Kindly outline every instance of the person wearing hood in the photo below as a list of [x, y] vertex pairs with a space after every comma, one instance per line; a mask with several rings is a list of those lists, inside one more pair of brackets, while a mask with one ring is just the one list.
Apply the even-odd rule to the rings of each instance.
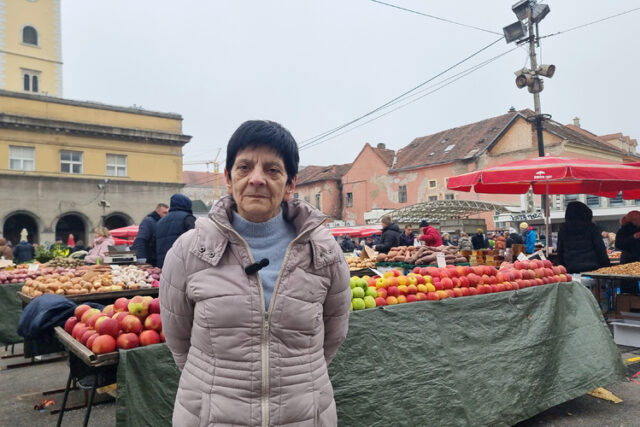
[[177, 239], [185, 232], [195, 227], [195, 217], [192, 212], [192, 202], [187, 196], [178, 193], [171, 196], [169, 212], [157, 222], [156, 231], [156, 266], [162, 268], [167, 253]]
[[620, 263], [623, 264], [640, 261], [640, 211], [632, 210], [620, 220], [621, 227], [616, 234], [615, 241], [615, 247], [622, 251], [620, 259]]
[[382, 232], [379, 243], [376, 244], [374, 248], [377, 251], [381, 253], [388, 253], [391, 248], [399, 246], [400, 242], [400, 238], [401, 232], [398, 226], [394, 223], [389, 215], [385, 215], [381, 218], [381, 222], [383, 226]]
[[142, 221], [139, 226], [137, 234], [131, 249], [136, 252], [137, 260], [140, 263], [147, 263], [154, 266], [157, 266], [156, 251], [156, 229], [158, 221], [166, 215], [170, 207], [163, 203], [159, 203], [154, 211], [147, 215]]
[[526, 222], [522, 222], [519, 227], [522, 231], [522, 237], [524, 241], [525, 247], [525, 252], [528, 254], [532, 254], [535, 250], [535, 243], [537, 239], [535, 232], [532, 227], [527, 224]]
[[106, 227], [96, 227], [94, 230], [94, 241], [93, 246], [84, 259], [85, 263], [92, 264], [96, 264], [98, 260], [101, 262], [103, 261], [103, 255], [109, 250], [108, 247], [110, 246], [114, 246], [115, 242], [109, 231]]
[[471, 239], [473, 248], [475, 250], [477, 250], [489, 248], [489, 244], [488, 240], [485, 236], [484, 234], [484, 230], [482, 228], [478, 228], [476, 234], [475, 233]]
[[423, 234], [417, 239], [423, 241], [426, 246], [436, 247], [444, 245], [439, 231], [429, 224], [427, 220], [421, 220], [420, 227]]
[[565, 221], [561, 226], [558, 235], [558, 262], [566, 267], [568, 273], [578, 273], [592, 271], [602, 267], [610, 266], [609, 258], [598, 228], [592, 221], [592, 210], [582, 202], [572, 201], [567, 206], [565, 213]]
[[510, 229], [509, 227], [509, 234], [506, 240], [506, 248], [510, 248], [515, 244], [524, 244], [524, 241], [522, 237], [517, 231], [515, 228], [511, 227]]

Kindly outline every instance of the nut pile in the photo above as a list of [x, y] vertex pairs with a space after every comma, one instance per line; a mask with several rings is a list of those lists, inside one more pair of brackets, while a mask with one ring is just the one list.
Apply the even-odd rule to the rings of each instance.
[[601, 268], [590, 273], [604, 274], [611, 275], [619, 275], [640, 276], [640, 262], [632, 262], [634, 263], [623, 264], [615, 266]]
[[375, 259], [362, 259], [359, 257], [347, 256], [346, 259], [349, 266], [349, 269], [353, 271], [368, 268], [375, 268], [376, 264]]

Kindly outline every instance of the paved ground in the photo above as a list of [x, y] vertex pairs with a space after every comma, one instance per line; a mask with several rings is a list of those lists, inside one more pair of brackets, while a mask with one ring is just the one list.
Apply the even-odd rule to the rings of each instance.
[[[51, 410], [60, 406], [62, 399], [62, 393], [43, 396], [42, 391], [64, 388], [68, 373], [68, 367], [66, 361], [32, 365], [27, 367], [7, 369], [7, 365], [23, 362], [24, 358], [13, 358], [0, 361], [0, 409], [0, 427], [24, 426], [35, 427], [56, 425], [58, 415], [51, 415]], [[640, 374], [636, 383], [626, 380], [606, 388], [624, 401], [618, 404], [588, 396], [583, 396], [552, 408], [526, 421], [519, 423], [517, 427], [548, 426], [570, 426], [627, 427], [640, 426]], [[89, 425], [103, 427], [115, 426], [115, 405], [112, 401], [95, 406], [92, 410]], [[62, 426], [82, 426], [85, 408], [65, 413]], [[76, 390], [70, 394], [68, 406], [82, 403], [84, 399], [84, 391]], [[623, 360], [640, 356], [640, 349], [620, 347]], [[55, 400], [56, 404], [42, 411], [34, 410], [34, 406], [44, 398]], [[630, 372], [634, 373], [640, 370], [640, 362], [630, 366]], [[0, 346], [0, 357], [10, 354]], [[15, 352], [22, 351], [21, 346], [15, 346]], [[109, 396], [104, 395], [97, 398], [102, 399]]]

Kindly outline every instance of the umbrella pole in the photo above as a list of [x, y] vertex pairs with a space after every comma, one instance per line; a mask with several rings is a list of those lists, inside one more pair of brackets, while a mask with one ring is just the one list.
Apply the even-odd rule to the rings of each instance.
[[550, 202], [549, 197], [548, 180], [546, 186], [546, 190], [545, 213], [544, 211], [545, 219], [545, 242], [546, 256], [549, 257], [550, 253], [550, 243], [551, 237], [549, 233], [550, 219], [550, 212], [549, 208]]

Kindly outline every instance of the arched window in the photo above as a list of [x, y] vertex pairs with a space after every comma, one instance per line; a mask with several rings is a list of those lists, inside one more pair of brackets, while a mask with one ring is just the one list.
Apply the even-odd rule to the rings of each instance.
[[38, 36], [37, 32], [35, 28], [31, 26], [26, 26], [23, 28], [22, 35], [22, 41], [23, 43], [37, 46], [38, 44]]

